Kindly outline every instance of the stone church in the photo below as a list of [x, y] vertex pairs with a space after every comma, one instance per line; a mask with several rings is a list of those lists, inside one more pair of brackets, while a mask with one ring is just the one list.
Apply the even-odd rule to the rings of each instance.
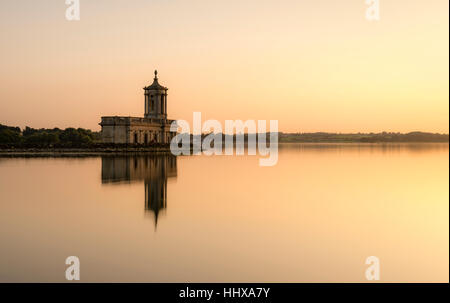
[[145, 110], [144, 117], [110, 116], [103, 116], [99, 124], [102, 128], [101, 132], [102, 142], [107, 143], [113, 143], [122, 144], [126, 143], [133, 144], [144, 144], [159, 143], [168, 144], [177, 132], [170, 132], [170, 125], [174, 120], [167, 120], [167, 92], [168, 88], [163, 86], [158, 83], [157, 71], [155, 69], [155, 76], [152, 84], [144, 88], [145, 102]]

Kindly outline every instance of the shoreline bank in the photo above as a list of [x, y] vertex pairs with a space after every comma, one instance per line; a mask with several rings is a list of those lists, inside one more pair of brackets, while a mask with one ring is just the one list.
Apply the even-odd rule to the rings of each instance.
[[0, 157], [81, 157], [98, 156], [113, 155], [111, 156], [120, 155], [136, 155], [149, 154], [153, 155], [162, 154], [170, 154], [170, 148], [150, 147], [127, 147], [125, 148], [16, 148], [0, 149]]
[[[129, 146], [127, 147], [106, 147], [84, 148], [64, 148], [60, 147], [56, 148], [39, 148], [35, 147], [31, 148], [0, 148], [0, 157], [83, 157], [108, 156], [123, 156], [146, 155], [158, 155], [171, 154], [170, 146], [158, 147]], [[302, 146], [305, 148], [326, 147], [331, 148], [340, 146], [355, 147], [355, 146], [364, 147], [398, 147], [411, 148], [424, 147], [432, 145], [448, 145], [448, 142], [378, 142], [374, 143], [358, 142], [280, 142], [277, 148], [289, 148], [297, 146]]]

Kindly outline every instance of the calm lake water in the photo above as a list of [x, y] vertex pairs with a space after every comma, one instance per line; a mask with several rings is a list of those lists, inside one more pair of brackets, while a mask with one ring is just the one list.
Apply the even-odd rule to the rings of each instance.
[[278, 164], [272, 167], [259, 167], [258, 156], [191, 156], [59, 158], [0, 158], [0, 282], [34, 281], [39, 282], [65, 282], [66, 256], [78, 256], [81, 262], [81, 282], [364, 282], [367, 256], [377, 256], [380, 261], [380, 282], [449, 282], [449, 153], [448, 144], [293, 144], [280, 146]]

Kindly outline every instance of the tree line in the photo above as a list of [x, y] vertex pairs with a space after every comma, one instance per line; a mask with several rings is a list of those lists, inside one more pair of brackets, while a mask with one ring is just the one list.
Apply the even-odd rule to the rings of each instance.
[[52, 129], [37, 129], [26, 126], [23, 130], [18, 127], [14, 127], [0, 124], [0, 144], [3, 145], [13, 146], [36, 147], [63, 146], [87, 146], [100, 140], [100, 132], [94, 132], [88, 129], [70, 127], [65, 129], [54, 128]]

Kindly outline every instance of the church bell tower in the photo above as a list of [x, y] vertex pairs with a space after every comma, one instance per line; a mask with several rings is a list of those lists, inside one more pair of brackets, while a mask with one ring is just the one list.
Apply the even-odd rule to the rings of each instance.
[[145, 103], [145, 111], [144, 116], [145, 118], [162, 119], [164, 120], [167, 119], [167, 92], [168, 88], [163, 86], [158, 83], [157, 70], [155, 70], [153, 83], [150, 86], [144, 87]]

